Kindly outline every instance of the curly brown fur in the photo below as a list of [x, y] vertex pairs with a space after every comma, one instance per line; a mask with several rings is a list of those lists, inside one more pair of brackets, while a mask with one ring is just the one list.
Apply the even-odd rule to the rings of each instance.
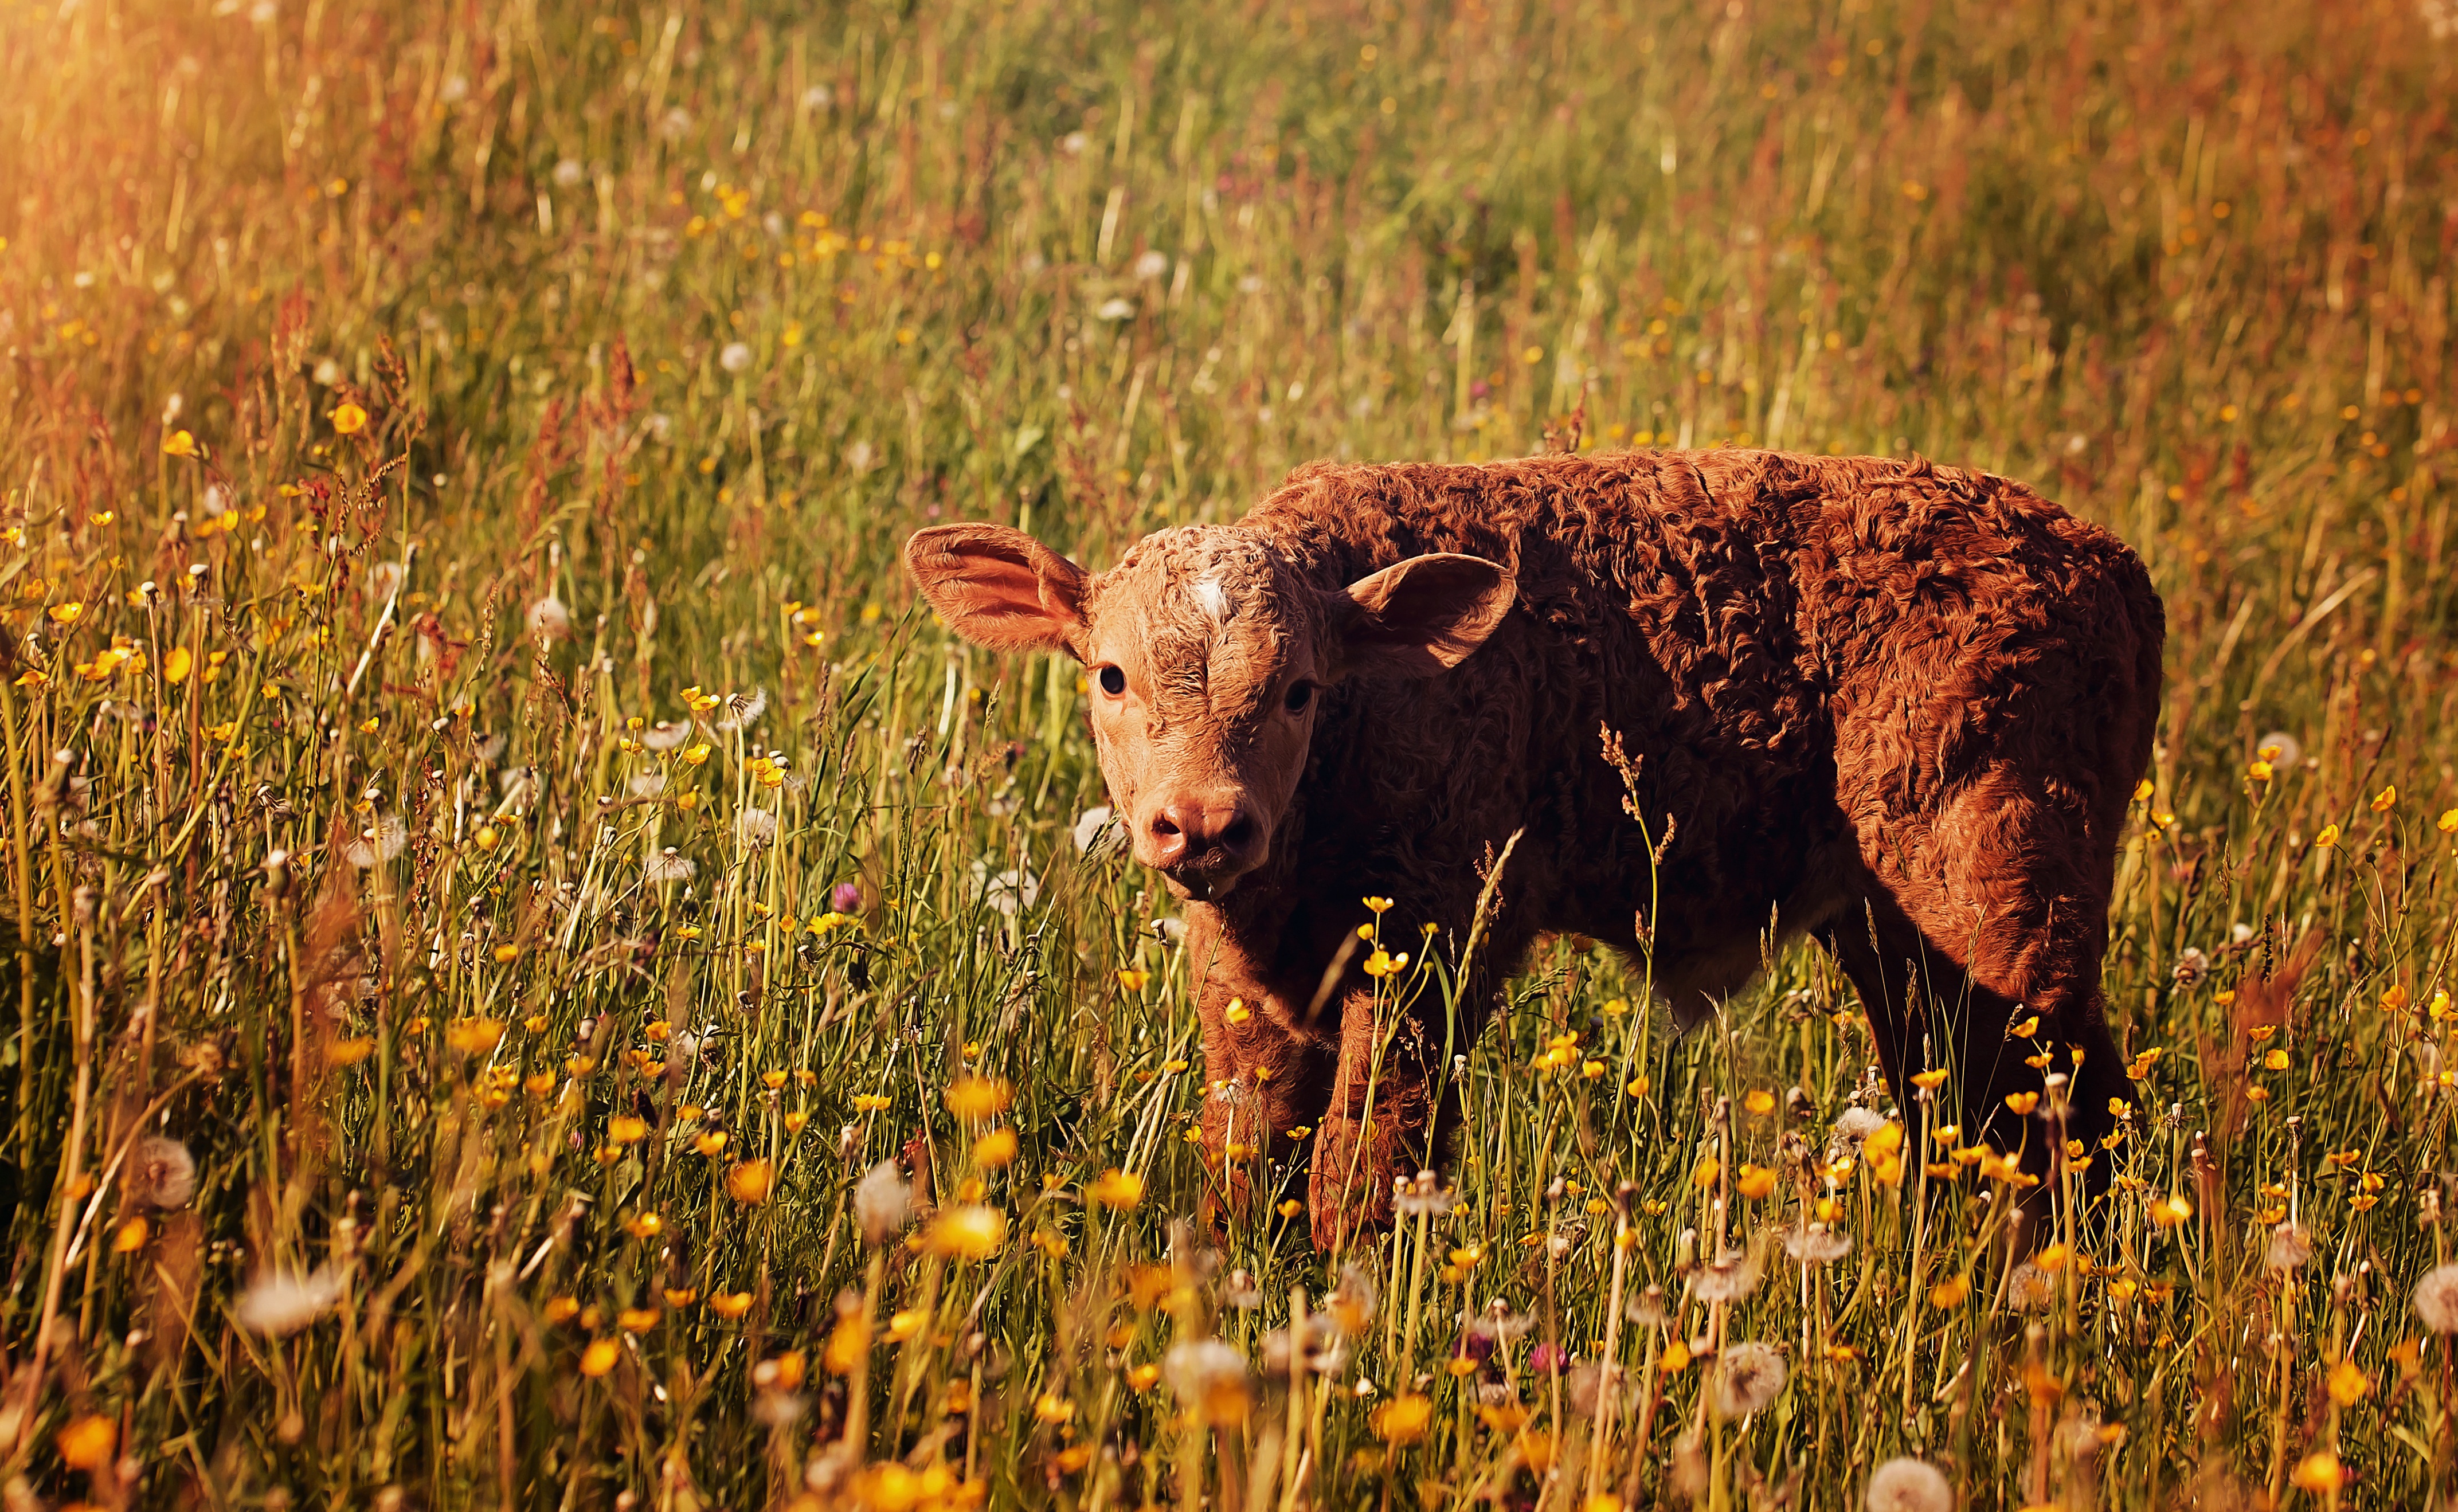
[[[2098, 985], [2115, 850], [2157, 715], [2164, 615], [2140, 562], [2120, 542], [2010, 480], [1922, 462], [1720, 450], [1552, 457], [1479, 466], [1318, 466], [1302, 470], [1237, 525], [1161, 532], [1096, 578], [1013, 532], [965, 525], [917, 534], [908, 555], [918, 579], [958, 629], [993, 644], [1065, 648], [1096, 669], [1094, 723], [1113, 794], [1144, 859], [1187, 898], [1212, 1097], [1204, 1124], [1214, 1152], [1238, 1155], [1312, 1125], [1309, 1182], [1318, 1245], [1388, 1219], [1392, 1180], [1443, 1153], [1442, 1054], [1473, 1044], [1507, 975], [1541, 932], [1576, 932], [1635, 953], [1640, 921], [1652, 911], [1654, 980], [1686, 1021], [1749, 978], [1769, 922], [1823, 940], [1859, 989], [1893, 1083], [1952, 1058], [1966, 1133], [2038, 1153], [2047, 1142], [2003, 1101], [2043, 1083], [2009, 1025], [2035, 1011], [2086, 1140], [2108, 1127], [2110, 1099], [2130, 1097]], [[1318, 1014], [1306, 1011], [1370, 892], [1393, 898], [1392, 918], [1465, 938], [1487, 866], [1520, 833], [1457, 1023], [1374, 1024], [1371, 985], [1351, 963]], [[1632, 755], [1629, 781], [1603, 755], [1606, 730]]]

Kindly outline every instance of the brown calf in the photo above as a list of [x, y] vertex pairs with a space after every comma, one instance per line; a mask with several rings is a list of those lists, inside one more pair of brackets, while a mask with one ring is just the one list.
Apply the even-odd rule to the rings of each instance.
[[[1393, 1178], [1441, 1160], [1446, 1039], [1465, 1051], [1539, 932], [1575, 932], [1634, 952], [1652, 913], [1654, 980], [1686, 1023], [1753, 974], [1768, 926], [1821, 937], [1858, 988], [1892, 1084], [1951, 1056], [1964, 1134], [2042, 1156], [2047, 1132], [2004, 1101], [2044, 1082], [2009, 1025], [2035, 1012], [2073, 1110], [2067, 1135], [2093, 1139], [2129, 1091], [2099, 989], [2114, 855], [2133, 786], [2147, 763], [2158, 701], [2164, 613], [2139, 560], [2117, 540], [2007, 479], [1915, 462], [1726, 450], [1547, 458], [1482, 466], [1312, 466], [1236, 525], [1160, 530], [1097, 575], [1004, 527], [955, 524], [916, 533], [906, 560], [927, 598], [957, 632], [988, 647], [1067, 651], [1088, 666], [1099, 760], [1137, 857], [1185, 900], [1212, 1093], [1203, 1126], [1215, 1156], [1312, 1125], [1310, 1199], [1318, 1246], [1389, 1218]], [[1486, 873], [1519, 832], [1456, 1022], [1376, 1024], [1373, 988], [1354, 961], [1324, 981], [1371, 893], [1394, 899], [1391, 919], [1466, 938]], [[1636, 821], [1601, 733], [1627, 751]]]

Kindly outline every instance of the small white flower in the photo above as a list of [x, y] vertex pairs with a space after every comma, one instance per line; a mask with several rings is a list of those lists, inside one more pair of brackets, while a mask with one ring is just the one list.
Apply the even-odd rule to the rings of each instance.
[[833, 93], [829, 85], [820, 84], [807, 88], [801, 97], [801, 105], [806, 112], [827, 109], [833, 103]]
[[584, 180], [585, 171], [578, 159], [564, 157], [554, 165], [552, 175], [552, 180], [556, 185], [567, 189], [578, 186]]
[[1113, 297], [1098, 306], [1094, 312], [1097, 319], [1114, 322], [1131, 319], [1135, 313], [1135, 304], [1123, 298]]
[[341, 1276], [328, 1267], [304, 1275], [295, 1272], [273, 1272], [260, 1276], [238, 1300], [234, 1310], [238, 1322], [252, 1333], [280, 1337], [302, 1330], [338, 1305], [344, 1289]]
[[1072, 132], [1060, 139], [1060, 149], [1071, 156], [1080, 155], [1088, 145], [1088, 136], [1082, 132]]
[[1135, 261], [1133, 268], [1135, 278], [1146, 280], [1157, 280], [1169, 271], [1170, 259], [1167, 255], [1156, 250], [1149, 250], [1140, 255]]
[[313, 371], [314, 381], [321, 385], [330, 387], [341, 382], [344, 372], [339, 363], [329, 356], [320, 360]]
[[744, 342], [728, 342], [720, 351], [718, 363], [726, 372], [739, 374], [746, 370], [752, 363], [753, 356], [751, 347]]

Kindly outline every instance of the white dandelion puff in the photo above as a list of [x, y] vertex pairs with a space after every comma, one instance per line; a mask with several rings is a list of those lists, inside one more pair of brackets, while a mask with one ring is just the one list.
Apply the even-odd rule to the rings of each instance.
[[270, 1336], [283, 1336], [306, 1328], [337, 1306], [343, 1294], [342, 1277], [329, 1267], [305, 1274], [295, 1272], [273, 1272], [260, 1276], [238, 1300], [234, 1310], [238, 1323], [251, 1332]]
[[1702, 1265], [1692, 1279], [1692, 1291], [1700, 1300], [1709, 1303], [1737, 1303], [1744, 1300], [1755, 1292], [1760, 1278], [1760, 1268], [1755, 1255], [1743, 1250], [1727, 1250], [1714, 1260]]
[[1782, 1242], [1787, 1253], [1797, 1261], [1804, 1264], [1826, 1265], [1843, 1259], [1852, 1252], [1853, 1241], [1849, 1235], [1831, 1231], [1822, 1224], [1812, 1223], [1802, 1230], [1787, 1231]]
[[1711, 1404], [1719, 1417], [1729, 1419], [1747, 1417], [1765, 1409], [1783, 1389], [1788, 1376], [1782, 1353], [1776, 1346], [1760, 1342], [1748, 1342], [1728, 1347], [1719, 1354], [1711, 1382]]
[[1071, 833], [1074, 844], [1079, 853], [1091, 854], [1096, 842], [1104, 839], [1104, 832], [1112, 825], [1114, 811], [1108, 804], [1087, 808], [1075, 820]]
[[738, 374], [749, 369], [753, 360], [753, 351], [746, 342], [735, 342], [726, 344], [720, 351], [718, 363], [725, 372]]
[[740, 729], [747, 730], [755, 725], [768, 707], [769, 697], [764, 687], [756, 687], [747, 693], [732, 694], [724, 702], [725, 715], [717, 722], [716, 728], [727, 731]]
[[167, 1211], [185, 1206], [195, 1194], [198, 1186], [195, 1161], [185, 1144], [168, 1136], [150, 1136], [136, 1143], [128, 1157], [124, 1184], [129, 1198], [139, 1205]]
[[566, 189], [576, 187], [583, 181], [585, 171], [581, 163], [575, 158], [566, 157], [557, 161], [552, 170], [552, 181], [558, 186]]
[[884, 1160], [871, 1167], [855, 1190], [853, 1204], [858, 1223], [867, 1243], [875, 1249], [905, 1225], [910, 1210], [911, 1189], [893, 1160]]
[[563, 639], [571, 633], [572, 616], [569, 609], [551, 589], [545, 596], [531, 605], [527, 612], [527, 626], [531, 634], [549, 639]]
[[2272, 1231], [2265, 1254], [2265, 1265], [2270, 1270], [2283, 1272], [2298, 1270], [2309, 1263], [2312, 1256], [2311, 1233], [2302, 1225], [2292, 1221], [2279, 1223]]
[[342, 846], [344, 860], [355, 869], [365, 870], [398, 856], [406, 847], [407, 839], [406, 827], [399, 818], [386, 814]]
[[1954, 1498], [1950, 1482], [1942, 1471], [1923, 1460], [1901, 1456], [1882, 1463], [1869, 1479], [1865, 1500], [1866, 1512], [1952, 1512]]
[[2435, 1267], [2420, 1279], [2413, 1293], [2413, 1309], [2418, 1318], [2428, 1331], [2443, 1335], [2458, 1334], [2458, 1261]]
[[1038, 880], [1029, 869], [1010, 868], [992, 874], [986, 863], [977, 860], [970, 868], [974, 884], [981, 892], [985, 905], [1011, 921], [1035, 904], [1041, 892]]
[[681, 745], [691, 733], [689, 723], [660, 720], [644, 731], [638, 737], [640, 744], [648, 751], [661, 753], [672, 750]]
[[777, 834], [778, 818], [774, 811], [756, 809], [745, 809], [739, 814], [738, 822], [739, 834], [744, 844], [756, 847], [763, 847], [773, 843]]
[[2047, 1308], [2054, 1299], [2056, 1285], [2053, 1275], [2031, 1262], [2025, 1261], [2013, 1269], [2007, 1280], [2007, 1295], [2010, 1306], [2019, 1311], [2037, 1311]]
[[1160, 279], [1170, 268], [1170, 260], [1167, 255], [1156, 250], [1149, 250], [1138, 256], [1134, 264], [1134, 273], [1137, 279], [1149, 281]]
[[678, 854], [676, 848], [670, 847], [649, 858], [644, 864], [644, 880], [653, 885], [689, 880], [696, 871], [696, 863]]

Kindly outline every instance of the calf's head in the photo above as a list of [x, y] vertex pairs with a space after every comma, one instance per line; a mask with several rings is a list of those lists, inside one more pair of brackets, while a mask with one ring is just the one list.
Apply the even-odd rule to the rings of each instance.
[[1138, 860], [1162, 872], [1178, 897], [1216, 900], [1265, 860], [1304, 768], [1322, 690], [1344, 677], [1401, 678], [1436, 675], [1470, 654], [1501, 622], [1515, 596], [1512, 575], [1489, 560], [1456, 554], [1419, 555], [1336, 589], [1317, 586], [1258, 532], [1235, 527], [1190, 527], [1159, 531], [1139, 543], [1111, 570], [1094, 575], [1021, 531], [981, 523], [922, 529], [906, 545], [907, 569], [941, 617], [968, 640], [997, 650], [1064, 651], [1087, 666], [1094, 731], [1103, 773]]

